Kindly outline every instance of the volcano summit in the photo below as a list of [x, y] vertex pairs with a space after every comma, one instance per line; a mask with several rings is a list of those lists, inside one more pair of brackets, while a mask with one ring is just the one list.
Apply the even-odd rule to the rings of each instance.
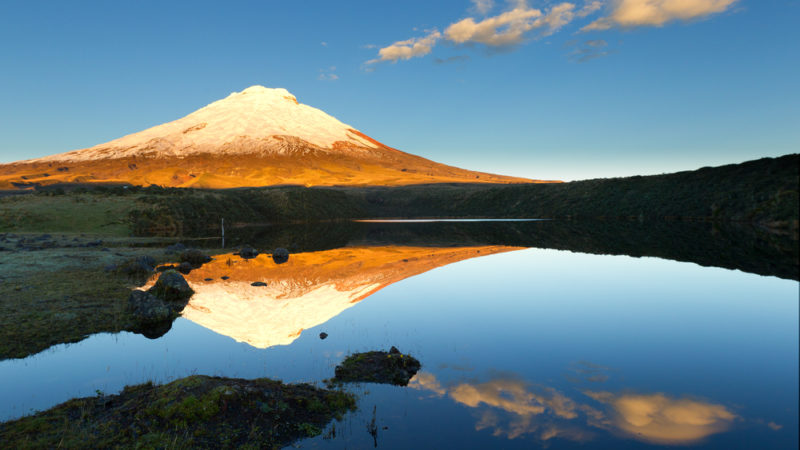
[[180, 119], [89, 148], [41, 158], [0, 165], [0, 189], [60, 183], [123, 183], [177, 187], [224, 188], [281, 185], [327, 186], [340, 185], [358, 186], [377, 185], [389, 186], [434, 183], [529, 183], [538, 181], [471, 171], [441, 164], [388, 147], [318, 109], [302, 104], [287, 90], [254, 86], [215, 102]]

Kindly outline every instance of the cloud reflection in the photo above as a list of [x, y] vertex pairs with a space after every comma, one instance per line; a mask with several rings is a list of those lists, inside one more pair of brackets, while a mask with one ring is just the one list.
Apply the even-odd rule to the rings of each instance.
[[[582, 441], [587, 439], [590, 434], [586, 431], [554, 423], [550, 419], [574, 419], [578, 417], [578, 406], [570, 399], [554, 389], [546, 388], [534, 391], [522, 380], [510, 378], [497, 378], [484, 383], [461, 383], [448, 388], [443, 387], [433, 374], [421, 371], [409, 383], [409, 387], [430, 391], [439, 396], [447, 396], [456, 402], [472, 408], [482, 408], [476, 427], [477, 430], [490, 429], [495, 436], [505, 436], [512, 439], [528, 434], [538, 433], [538, 437], [543, 440], [559, 437]], [[540, 415], [546, 420], [539, 420]]]
[[[669, 445], [685, 445], [698, 442], [712, 435], [726, 431], [738, 417], [723, 405], [692, 399], [671, 397], [663, 393], [645, 394], [616, 394], [604, 391], [586, 391], [582, 393], [588, 397], [587, 402], [579, 402], [550, 387], [534, 387], [522, 380], [505, 377], [499, 377], [483, 383], [458, 383], [446, 388], [432, 373], [421, 372], [409, 382], [410, 387], [448, 397], [458, 403], [478, 411], [476, 430], [490, 430], [493, 435], [512, 439], [531, 434], [544, 441], [555, 438], [561, 438], [581, 442], [592, 439], [595, 430], [601, 429], [645, 442]], [[588, 398], [599, 403], [599, 408], [590, 404]]]
[[612, 414], [612, 423], [617, 430], [636, 438], [653, 443], [666, 444], [691, 444], [714, 434], [726, 431], [737, 417], [724, 406], [690, 399], [678, 399], [669, 397], [664, 394], [639, 395], [633, 394], [616, 395], [608, 392], [594, 392], [588, 391], [584, 393], [593, 399], [610, 407]]

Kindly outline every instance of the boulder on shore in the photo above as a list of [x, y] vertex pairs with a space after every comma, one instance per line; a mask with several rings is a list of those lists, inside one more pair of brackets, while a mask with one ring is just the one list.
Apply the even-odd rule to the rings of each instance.
[[257, 250], [247, 245], [246, 245], [242, 247], [238, 253], [241, 258], [246, 259], [252, 259], [257, 257], [259, 253]]
[[180, 261], [189, 263], [193, 268], [197, 268], [208, 262], [212, 261], [212, 258], [199, 250], [195, 249], [189, 249], [180, 254]]
[[272, 254], [273, 261], [277, 264], [282, 264], [287, 262], [289, 258], [289, 253], [287, 249], [283, 248], [276, 248]]
[[168, 270], [161, 273], [154, 286], [146, 291], [167, 302], [185, 302], [195, 293], [181, 274], [174, 270]]
[[156, 262], [153, 257], [144, 255], [146, 256], [140, 256], [126, 261], [120, 264], [113, 269], [118, 273], [130, 276], [146, 276], [153, 272]]
[[177, 269], [179, 272], [185, 275], [190, 273], [193, 269], [192, 265], [188, 262], [184, 261], [184, 262], [180, 263]]
[[171, 319], [172, 309], [164, 303], [164, 301], [148, 292], [139, 290], [133, 290], [130, 295], [128, 301], [128, 308], [136, 322], [141, 325], [149, 325], [162, 322]]

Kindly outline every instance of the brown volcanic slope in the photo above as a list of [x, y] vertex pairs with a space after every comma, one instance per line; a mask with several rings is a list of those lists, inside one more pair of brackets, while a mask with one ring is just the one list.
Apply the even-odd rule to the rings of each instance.
[[123, 183], [177, 187], [217, 188], [250, 187], [290, 184], [310, 186], [346, 185], [351, 186], [377, 185], [390, 186], [432, 183], [528, 183], [540, 181], [471, 171], [441, 164], [388, 147], [317, 109], [301, 104], [286, 90], [255, 86], [211, 104], [183, 118], [97, 146], [43, 158], [0, 165], [0, 189], [20, 188], [35, 184], [74, 183]]

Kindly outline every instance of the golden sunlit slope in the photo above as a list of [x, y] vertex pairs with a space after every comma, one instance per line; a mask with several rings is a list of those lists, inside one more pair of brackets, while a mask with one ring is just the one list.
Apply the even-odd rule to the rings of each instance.
[[528, 183], [541, 181], [470, 171], [438, 163], [388, 147], [317, 109], [300, 103], [286, 90], [254, 86], [211, 104], [180, 119], [89, 148], [43, 158], [0, 165], [0, 189], [59, 183], [124, 183], [178, 187], [223, 188], [265, 186], [287, 184], [311, 186], [353, 185], [398, 185], [463, 182], [474, 183]]
[[[247, 260], [233, 254], [217, 255], [212, 261], [193, 271], [185, 278], [196, 292], [182, 313], [184, 317], [216, 332], [259, 348], [288, 344], [294, 341], [302, 331], [326, 322], [354, 304], [388, 285], [439, 267], [471, 258], [523, 249], [519, 247], [493, 246], [442, 248], [388, 246], [384, 247], [349, 247], [317, 252], [293, 254], [287, 263], [278, 265], [266, 254]], [[268, 286], [251, 286], [256, 281], [265, 282]]]

